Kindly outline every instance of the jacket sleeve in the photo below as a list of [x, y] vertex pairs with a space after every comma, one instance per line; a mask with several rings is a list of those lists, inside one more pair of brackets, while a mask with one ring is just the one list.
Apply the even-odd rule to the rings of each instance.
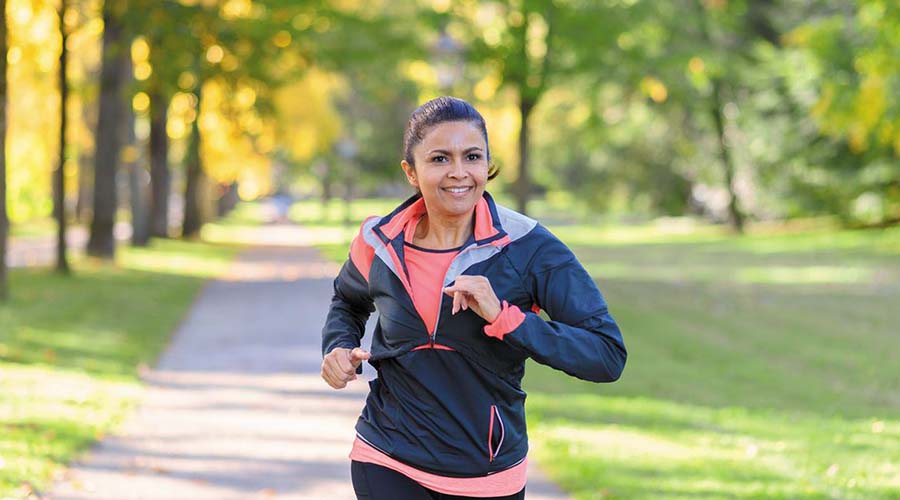
[[334, 281], [334, 293], [322, 334], [322, 351], [323, 357], [337, 347], [352, 348], [359, 347], [368, 318], [375, 309], [373, 300], [370, 295], [367, 281], [355, 264], [352, 259], [348, 259], [342, 267], [337, 277]]
[[550, 234], [552, 241], [542, 246], [528, 267], [523, 278], [538, 306], [546, 311], [552, 320], [547, 321], [534, 312], [525, 312], [525, 319], [503, 339], [525, 351], [536, 361], [581, 379], [597, 382], [611, 382], [617, 380], [623, 371], [627, 354], [620, 329], [609, 312], [605, 301], [594, 281], [568, 248]]

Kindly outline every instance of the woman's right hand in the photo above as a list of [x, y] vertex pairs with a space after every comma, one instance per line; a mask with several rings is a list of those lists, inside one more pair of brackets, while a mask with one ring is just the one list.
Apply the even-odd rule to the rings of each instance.
[[348, 382], [357, 379], [356, 371], [362, 361], [367, 360], [371, 357], [370, 353], [360, 348], [349, 349], [337, 347], [324, 357], [321, 374], [322, 378], [333, 388], [337, 389], [341, 389], [345, 388]]

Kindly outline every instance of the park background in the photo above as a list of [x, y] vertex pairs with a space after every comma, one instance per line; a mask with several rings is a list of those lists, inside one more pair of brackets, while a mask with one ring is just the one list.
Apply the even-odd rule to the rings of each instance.
[[900, 6], [894, 0], [431, 0], [381, 1], [333, 0], [4, 0], [0, 39], [0, 200], [0, 332], [0, 498], [37, 498], [65, 465], [117, 426], [140, 400], [141, 372], [152, 365], [205, 281], [220, 277], [242, 250], [302, 225], [307, 243], [339, 263], [364, 216], [386, 212], [411, 193], [399, 169], [404, 122], [418, 103], [445, 93], [471, 100], [487, 119], [493, 161], [502, 171], [488, 188], [501, 203], [534, 216], [567, 243], [597, 280], [623, 330], [630, 355], [623, 378], [611, 386], [582, 383], [534, 363], [527, 368], [528, 418], [536, 459], [552, 479], [577, 498], [900, 498], [900, 20]]

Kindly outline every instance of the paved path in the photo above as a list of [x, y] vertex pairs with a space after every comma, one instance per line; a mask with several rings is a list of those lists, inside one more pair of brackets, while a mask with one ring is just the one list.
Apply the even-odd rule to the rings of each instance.
[[[56, 235], [51, 236], [19, 236], [10, 238], [7, 250], [7, 265], [12, 268], [17, 267], [50, 266], [55, 265], [57, 248]], [[89, 238], [88, 230], [80, 225], [68, 228], [66, 235], [69, 256], [83, 255]], [[132, 234], [130, 224], [121, 222], [116, 224], [114, 232], [115, 238], [120, 242], [128, 240]]]
[[[204, 500], [270, 499], [349, 500], [355, 498], [350, 484], [348, 452], [354, 436], [353, 426], [364, 402], [368, 380], [375, 374], [367, 364], [364, 376], [341, 392], [330, 389], [320, 378], [319, 332], [331, 297], [331, 281], [337, 266], [322, 262], [313, 249], [299, 247], [259, 247], [240, 256], [227, 277], [207, 284], [155, 369], [146, 374], [148, 385], [145, 401], [115, 436], [108, 437], [65, 473], [48, 498], [59, 500], [103, 499]], [[534, 471], [527, 495], [530, 500], [566, 499]]]

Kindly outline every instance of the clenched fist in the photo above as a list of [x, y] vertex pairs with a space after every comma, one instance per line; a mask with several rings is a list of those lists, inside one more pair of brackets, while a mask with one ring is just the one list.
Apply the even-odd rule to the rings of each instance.
[[371, 357], [370, 353], [360, 348], [349, 349], [337, 347], [333, 349], [330, 353], [325, 356], [322, 365], [321, 377], [333, 388], [338, 389], [345, 388], [348, 382], [357, 379], [356, 371], [362, 361], [367, 360]]

